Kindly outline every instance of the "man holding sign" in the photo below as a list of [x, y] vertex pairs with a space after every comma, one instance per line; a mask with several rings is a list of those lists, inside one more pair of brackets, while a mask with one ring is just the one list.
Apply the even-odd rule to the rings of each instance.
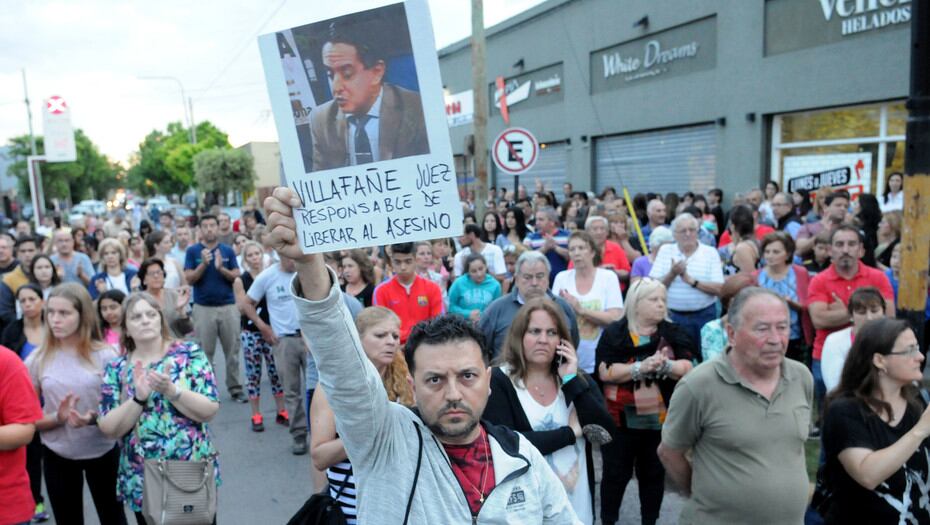
[[339, 432], [357, 478], [366, 481], [358, 486], [358, 523], [476, 523], [479, 515], [486, 523], [537, 524], [544, 523], [579, 524], [562, 485], [538, 450], [516, 431], [480, 422], [489, 394], [491, 370], [483, 336], [469, 323], [454, 316], [443, 316], [415, 327], [404, 351], [411, 372], [418, 412], [388, 401], [381, 379], [365, 354], [349, 312], [343, 304], [336, 274], [325, 267], [322, 255], [301, 253], [293, 210], [301, 204], [296, 192], [280, 186], [264, 203], [268, 213], [269, 243], [279, 254], [297, 259], [297, 277], [291, 285], [303, 335], [313, 334], [311, 349], [320, 371], [320, 385], [327, 392]]
[[322, 50], [323, 63], [330, 79], [333, 99], [311, 111], [310, 122], [313, 145], [313, 171], [323, 170], [429, 153], [429, 147], [422, 106], [419, 94], [385, 82], [386, 62], [378, 47], [366, 41], [364, 36], [340, 27], [334, 23]]

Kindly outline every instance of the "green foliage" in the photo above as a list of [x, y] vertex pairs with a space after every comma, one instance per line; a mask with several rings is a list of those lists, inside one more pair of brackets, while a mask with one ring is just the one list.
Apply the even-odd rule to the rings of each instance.
[[254, 159], [246, 150], [239, 150], [215, 148], [199, 152], [193, 158], [195, 177], [198, 189], [204, 193], [209, 192], [222, 195], [230, 191], [250, 192], [254, 190], [256, 176], [254, 168]]
[[211, 149], [231, 149], [227, 136], [207, 120], [198, 124], [196, 128], [197, 144], [190, 144], [190, 130], [178, 122], [169, 123], [165, 131], [154, 130], [148, 134], [139, 146], [139, 150], [128, 173], [128, 185], [142, 195], [167, 194], [183, 194], [191, 187], [196, 185], [194, 174], [194, 158], [199, 152]]
[[[97, 147], [79, 128], [75, 133], [75, 139], [77, 158], [75, 162], [57, 163], [42, 163], [40, 167], [44, 193], [46, 200], [57, 199], [69, 199], [74, 203], [90, 197], [105, 199], [109, 191], [120, 186], [122, 182], [122, 167], [117, 163], [112, 162], [99, 151]], [[8, 173], [18, 178], [19, 185], [19, 193], [26, 196], [30, 195], [26, 157], [32, 153], [28, 135], [11, 138], [9, 157], [17, 160], [9, 167]], [[37, 151], [40, 155], [44, 153], [44, 144], [42, 136], [36, 136]]]

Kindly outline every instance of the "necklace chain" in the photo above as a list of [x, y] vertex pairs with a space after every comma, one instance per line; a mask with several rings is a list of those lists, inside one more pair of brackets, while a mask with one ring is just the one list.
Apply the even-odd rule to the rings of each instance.
[[483, 503], [485, 499], [485, 495], [484, 490], [486, 485], [488, 470], [489, 472], [489, 466], [490, 444], [485, 431], [482, 430], [482, 434], [484, 435], [486, 444], [486, 450], [484, 464], [481, 475], [480, 488], [475, 486], [464, 474], [462, 477], [479, 496], [479, 503]]

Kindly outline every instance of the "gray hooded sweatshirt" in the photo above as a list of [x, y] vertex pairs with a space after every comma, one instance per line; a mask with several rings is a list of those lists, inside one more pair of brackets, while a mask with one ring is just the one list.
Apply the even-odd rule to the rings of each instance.
[[538, 450], [522, 436], [508, 429], [485, 423], [492, 454], [495, 484], [477, 516], [472, 516], [462, 488], [454, 474], [444, 448], [415, 412], [388, 400], [381, 378], [363, 350], [351, 315], [343, 303], [335, 275], [330, 271], [332, 286], [328, 297], [318, 302], [301, 298], [298, 279], [293, 280], [292, 289], [302, 331], [319, 369], [320, 384], [326, 392], [335, 417], [337, 431], [342, 440], [353, 468], [357, 485], [357, 515], [359, 524], [402, 525], [420, 451], [417, 429], [422, 437], [422, 461], [409, 517], [409, 524], [579, 524], [562, 485]]

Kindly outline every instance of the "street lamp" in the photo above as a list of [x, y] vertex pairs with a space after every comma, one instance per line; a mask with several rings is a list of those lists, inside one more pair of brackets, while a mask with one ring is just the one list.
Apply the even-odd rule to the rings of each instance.
[[178, 78], [171, 76], [138, 76], [137, 78], [141, 80], [170, 80], [176, 82], [180, 90], [182, 101], [182, 108], [184, 111], [184, 121], [189, 125], [190, 133], [190, 139], [192, 144], [196, 144], [196, 133], [195, 126], [192, 120], [192, 102], [191, 105], [191, 117], [188, 116], [188, 106], [189, 100], [186, 96], [183, 84]]

